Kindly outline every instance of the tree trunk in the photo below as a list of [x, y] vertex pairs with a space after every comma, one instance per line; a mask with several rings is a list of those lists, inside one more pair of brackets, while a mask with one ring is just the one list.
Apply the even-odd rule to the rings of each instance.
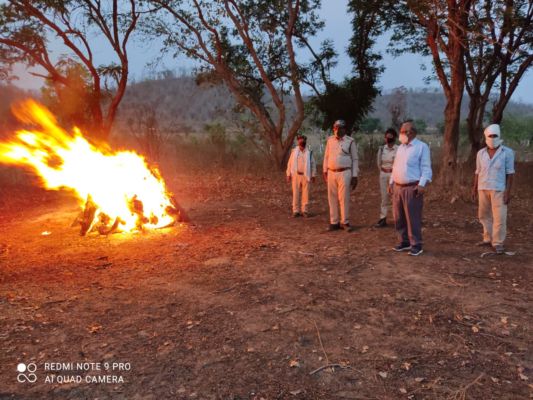
[[442, 152], [441, 168], [439, 178], [442, 183], [447, 186], [453, 185], [457, 168], [457, 161], [459, 137], [460, 112], [461, 100], [453, 98], [448, 99], [445, 109], [445, 123], [444, 140]]
[[481, 147], [482, 127], [483, 117], [485, 110], [485, 102], [473, 93], [470, 97], [469, 111], [466, 122], [467, 122], [467, 129], [470, 142], [470, 153], [467, 162], [468, 165], [474, 165], [476, 159], [477, 153]]

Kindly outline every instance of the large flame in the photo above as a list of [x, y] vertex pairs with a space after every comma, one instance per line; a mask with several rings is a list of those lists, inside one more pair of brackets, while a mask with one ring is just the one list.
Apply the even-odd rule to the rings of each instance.
[[170, 195], [157, 171], [148, 167], [143, 157], [132, 151], [124, 151], [114, 152], [109, 149], [98, 148], [85, 139], [77, 127], [71, 134], [59, 127], [56, 118], [45, 108], [34, 101], [28, 99], [13, 110], [18, 119], [38, 128], [34, 130], [18, 130], [14, 139], [6, 142], [0, 142], [0, 163], [24, 166], [32, 169], [41, 179], [45, 188], [52, 190], [67, 189], [73, 192], [86, 212], [89, 204], [92, 209], [90, 221], [91, 226], [97, 222], [102, 225], [115, 224], [115, 230], [128, 232], [145, 228], [158, 228], [173, 224], [174, 218], [170, 210], [174, 210]]

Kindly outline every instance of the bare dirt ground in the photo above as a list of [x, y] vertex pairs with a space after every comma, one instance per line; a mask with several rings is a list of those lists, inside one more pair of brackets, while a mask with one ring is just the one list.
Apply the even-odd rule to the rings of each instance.
[[[352, 222], [357, 231], [327, 233], [327, 204], [324, 183], [314, 185], [312, 208], [316, 216], [309, 219], [289, 219], [290, 190], [281, 177], [264, 178], [211, 174], [167, 177], [170, 186], [185, 205], [196, 225], [143, 234], [79, 237], [77, 229], [69, 227], [77, 212], [74, 201], [63, 194], [3, 185], [0, 190], [0, 398], [9, 399], [517, 399], [533, 397], [533, 261], [531, 166], [522, 165], [509, 217], [508, 249], [516, 255], [480, 257], [482, 250], [472, 245], [480, 239], [481, 228], [475, 217], [476, 205], [459, 200], [453, 204], [430, 192], [425, 205], [425, 252], [420, 258], [391, 252], [396, 241], [393, 228], [375, 229], [379, 204], [376, 173], [365, 173], [352, 199]], [[45, 363], [131, 363], [130, 371], [45, 371]], [[19, 362], [37, 364], [36, 383], [17, 383]], [[86, 383], [86, 376], [121, 375], [123, 383]], [[82, 383], [45, 382], [51, 375], [82, 376]], [[317, 371], [330, 363], [338, 366]]]

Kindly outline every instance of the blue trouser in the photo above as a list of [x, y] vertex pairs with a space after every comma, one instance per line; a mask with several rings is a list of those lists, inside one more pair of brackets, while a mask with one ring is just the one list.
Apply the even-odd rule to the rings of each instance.
[[394, 184], [393, 200], [393, 211], [395, 226], [399, 239], [402, 244], [409, 244], [413, 247], [422, 248], [422, 221], [423, 195], [417, 195], [417, 185], [402, 187]]

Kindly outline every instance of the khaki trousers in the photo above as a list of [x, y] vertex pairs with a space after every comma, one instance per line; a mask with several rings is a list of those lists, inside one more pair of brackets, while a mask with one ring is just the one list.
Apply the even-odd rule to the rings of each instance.
[[[330, 224], [336, 224], [340, 223], [345, 224], [349, 223], [350, 189], [351, 191], [350, 185], [352, 176], [351, 169], [340, 172], [334, 172], [329, 169], [327, 176], [328, 198], [330, 213]], [[340, 206], [340, 214], [339, 211], [339, 204]]]
[[[310, 183], [304, 175], [296, 174], [292, 176], [292, 185], [293, 197], [292, 208], [294, 213], [299, 212], [308, 212], [309, 197]], [[301, 209], [300, 206], [300, 200], [301, 202]]]
[[388, 189], [391, 173], [385, 173], [381, 171], [379, 179], [380, 186], [381, 200], [381, 204], [380, 219], [386, 218], [389, 211], [391, 207], [391, 199], [388, 193]]
[[480, 221], [483, 226], [483, 241], [489, 242], [494, 246], [499, 246], [503, 245], [506, 235], [506, 229], [507, 207], [504, 203], [504, 191], [484, 190], [478, 190], [479, 203], [478, 216]]

